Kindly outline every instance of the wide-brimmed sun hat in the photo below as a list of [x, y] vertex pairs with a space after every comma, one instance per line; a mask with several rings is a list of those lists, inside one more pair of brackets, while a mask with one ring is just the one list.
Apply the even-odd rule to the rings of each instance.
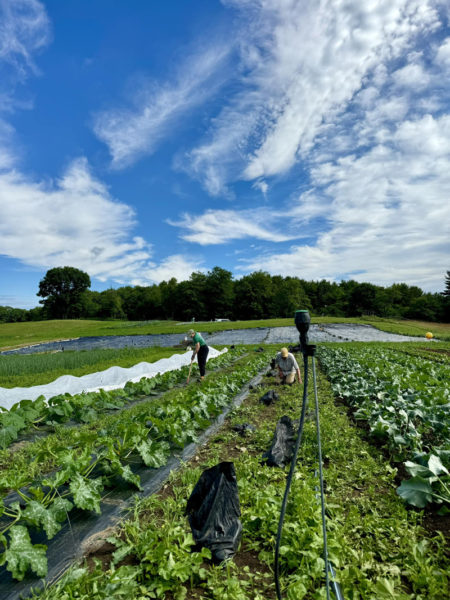
[[288, 356], [288, 352], [289, 353], [287, 348], [285, 347], [284, 346], [281, 350], [281, 355], [284, 359], [285, 358]]

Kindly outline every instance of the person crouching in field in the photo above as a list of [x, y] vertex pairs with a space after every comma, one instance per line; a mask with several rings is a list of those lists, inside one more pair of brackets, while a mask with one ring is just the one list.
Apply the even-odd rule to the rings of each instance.
[[284, 347], [277, 353], [275, 361], [278, 371], [279, 381], [283, 384], [293, 384], [295, 381], [295, 375], [298, 374], [298, 383], [301, 384], [302, 382], [300, 370], [294, 355], [288, 351], [288, 349]]
[[188, 336], [191, 337], [195, 345], [194, 346], [191, 362], [195, 360], [196, 354], [200, 373], [200, 378], [201, 382], [204, 379], [205, 373], [206, 362], [209, 351], [209, 348], [200, 333], [196, 332], [192, 328], [188, 332]]

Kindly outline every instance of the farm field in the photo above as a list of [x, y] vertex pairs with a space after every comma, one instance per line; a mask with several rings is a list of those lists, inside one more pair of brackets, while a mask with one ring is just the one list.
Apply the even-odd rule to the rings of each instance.
[[[180, 324], [174, 321], [146, 321], [142, 322], [122, 321], [59, 320], [49, 321], [14, 323], [0, 323], [0, 351], [16, 348], [48, 341], [62, 340], [87, 336], [128, 335], [179, 333], [181, 337], [192, 324]], [[435, 337], [445, 341], [450, 341], [450, 324], [390, 319], [383, 319], [375, 317], [354, 318], [322, 317], [314, 317], [314, 323], [348, 323], [367, 324], [390, 333], [423, 337], [427, 331], [432, 331]], [[292, 325], [292, 318], [246, 321], [212, 322], [193, 324], [202, 331], [214, 332], [232, 329], [243, 329], [257, 327], [279, 327]]]
[[[74, 566], [59, 583], [31, 596], [43, 600], [141, 598], [240, 600], [270, 600], [276, 597], [272, 571], [274, 542], [286, 474], [282, 469], [261, 465], [261, 455], [269, 446], [277, 420], [284, 414], [297, 419], [300, 412], [300, 385], [275, 387], [273, 377], [265, 376], [257, 389], [252, 390], [240, 408], [233, 409], [221, 430], [205, 445], [198, 449], [193, 459], [172, 475], [158, 494], [136, 500], [127, 520], [113, 531], [108, 530], [83, 561]], [[318, 390], [321, 414], [322, 448], [325, 470], [329, 556], [334, 566], [344, 599], [440, 599], [448, 597], [450, 560], [444, 536], [440, 529], [445, 521], [436, 513], [441, 504], [423, 510], [408, 506], [397, 493], [403, 475], [396, 457], [386, 452], [383, 444], [373, 443], [368, 427], [358, 427], [341, 392], [337, 393], [323, 372], [318, 370]], [[282, 592], [287, 599], [324, 598], [320, 505], [317, 498], [317, 452], [313, 414], [309, 408], [286, 518], [281, 549]], [[243, 533], [241, 546], [234, 559], [225, 568], [212, 566], [208, 559], [208, 551], [192, 552], [193, 540], [185, 514], [186, 502], [202, 471], [224, 460], [233, 461], [236, 469], [242, 515]], [[386, 363], [394, 361], [391, 352], [397, 352], [403, 361], [417, 358], [410, 344], [401, 344], [402, 352], [386, 345], [371, 345], [370, 350], [381, 355]], [[439, 390], [439, 373], [432, 370], [446, 365], [433, 359], [424, 366], [427, 376]], [[361, 366], [366, 355], [364, 345], [351, 344], [349, 354]], [[259, 403], [259, 397], [270, 389], [276, 389], [280, 399], [270, 406]], [[243, 437], [233, 430], [233, 425], [252, 423], [257, 430]], [[17, 452], [17, 467], [31, 459], [25, 448]], [[265, 365], [276, 348], [268, 348], [268, 353], [260, 359]], [[407, 386], [416, 385], [412, 366]], [[49, 470], [53, 463], [43, 461], [39, 471]], [[13, 473], [5, 454], [4, 473]], [[210, 374], [211, 379], [219, 379], [221, 371]], [[167, 396], [176, 397], [177, 390], [170, 390]], [[324, 346], [319, 352], [325, 356], [329, 349]], [[54, 454], [54, 445], [47, 447]]]
[[[444, 535], [448, 535], [448, 465], [448, 343], [434, 344], [432, 349], [421, 343], [369, 344], [320, 344], [319, 392], [325, 472], [330, 556], [345, 598], [444, 598], [448, 590], [449, 561]], [[276, 388], [281, 400], [268, 408], [257, 401], [273, 384], [273, 378], [265, 377], [261, 388], [252, 392], [240, 409], [234, 409], [221, 432], [198, 453], [158, 494], [135, 500], [130, 517], [82, 562], [75, 566], [60, 584], [38, 594], [44, 599], [92, 598], [207, 598], [252, 599], [275, 598], [272, 571], [274, 538], [285, 479], [283, 470], [261, 466], [261, 454], [268, 447], [277, 419], [284, 415], [299, 418], [301, 386]], [[164, 466], [172, 452], [190, 443], [227, 404], [243, 383], [268, 362], [278, 348], [270, 345], [263, 354], [246, 347], [208, 362], [207, 384], [178, 387], [187, 375], [187, 368], [116, 392], [58, 399], [47, 408], [24, 406], [28, 421], [23, 431], [44, 428], [42, 437], [26, 439], [18, 446], [3, 433], [4, 450], [0, 452], [0, 483], [5, 510], [0, 526], [3, 533], [3, 559], [16, 579], [33, 580], [33, 574], [45, 575], [47, 544], [51, 557], [52, 538], [65, 529], [66, 512], [101, 513], [104, 494], [110, 495], [118, 478], [133, 494], [140, 491], [140, 468], [149, 471]], [[281, 558], [284, 592], [287, 598], [323, 598], [320, 510], [316, 497], [317, 465], [312, 414], [307, 421], [285, 525]], [[244, 531], [241, 549], [225, 570], [209, 565], [207, 551], [192, 553], [192, 537], [184, 512], [187, 499], [202, 470], [221, 460], [232, 460], [236, 465]], [[240, 438], [231, 426], [243, 422], [254, 424], [258, 430], [247, 438]]]
[[[229, 394], [234, 394], [268, 359], [258, 354], [240, 357], [242, 352], [238, 350], [213, 359], [212, 368], [217, 368], [201, 386], [175, 387], [159, 397], [147, 397], [153, 390], [152, 380], [148, 380], [149, 387], [145, 389], [146, 383], [132, 384], [124, 392], [130, 396], [135, 391], [142, 401], [116, 415], [109, 415], [106, 406], [104, 415], [98, 414], [87, 426], [58, 429], [35, 442], [31, 441], [19, 449], [6, 450], [2, 453], [0, 483], [5, 504], [0, 525], [3, 546], [2, 563], [6, 563], [14, 578], [21, 581], [29, 567], [40, 577], [48, 572], [44, 546], [39, 544], [31, 546], [28, 530], [41, 530], [51, 540], [60, 530], [68, 512], [74, 508], [99, 514], [103, 491], [119, 478], [125, 484], [136, 490], [141, 490], [140, 478], [135, 469], [140, 463], [153, 470], [164, 465], [172, 452], [197, 439], [197, 433], [208, 425], [211, 418], [220, 413], [228, 401]], [[185, 381], [188, 370], [182, 368], [177, 375]], [[112, 393], [99, 393], [99, 397], [113, 397]]]

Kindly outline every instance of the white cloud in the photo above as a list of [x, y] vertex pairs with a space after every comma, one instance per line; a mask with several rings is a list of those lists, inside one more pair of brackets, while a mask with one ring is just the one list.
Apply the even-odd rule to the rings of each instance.
[[[242, 89], [214, 120], [207, 140], [187, 154], [194, 176], [201, 179], [209, 193], [216, 195], [224, 191], [229, 181], [240, 178], [251, 180], [283, 174], [297, 162], [307, 158], [324, 129], [348, 104], [364, 84], [368, 73], [376, 69], [373, 79], [375, 86], [381, 86], [387, 75], [384, 62], [399, 56], [408, 47], [416, 34], [434, 29], [438, 23], [438, 15], [431, 0], [383, 0], [376, 2], [329, 0], [319, 3], [313, 1], [263, 0], [230, 0], [223, 3], [239, 9], [244, 20], [240, 42], [241, 51]], [[370, 103], [379, 93], [374, 87], [373, 96], [359, 99]]]
[[262, 180], [259, 180], [255, 182], [252, 187], [261, 191], [265, 197], [269, 188], [269, 187], [266, 181]]
[[[273, 230], [273, 225], [280, 219], [280, 215], [263, 209], [255, 210], [248, 211], [220, 210], [208, 210], [200, 216], [183, 215], [181, 221], [168, 221], [172, 225], [180, 227], [190, 232], [180, 236], [185, 240], [203, 245], [223, 244], [237, 239], [252, 238], [273, 242], [281, 242], [297, 238], [299, 235], [287, 235]], [[266, 222], [270, 222], [267, 228]]]
[[179, 73], [172, 82], [161, 84], [154, 82], [148, 82], [133, 92], [133, 107], [107, 110], [98, 114], [95, 119], [94, 130], [99, 139], [107, 145], [112, 158], [112, 165], [117, 168], [122, 168], [136, 161], [141, 155], [152, 153], [165, 135], [172, 133], [174, 124], [185, 114], [214, 94], [222, 82], [225, 75], [225, 64], [229, 51], [229, 47], [221, 46], [213, 46], [192, 56], [183, 63]]
[[12, 66], [16, 76], [24, 76], [27, 70], [37, 71], [32, 57], [33, 53], [48, 44], [50, 37], [50, 24], [43, 4], [37, 0], [0, 0], [0, 62], [7, 63]]
[[16, 159], [15, 154], [11, 147], [11, 140], [14, 134], [12, 126], [5, 121], [0, 118], [0, 171], [4, 169], [10, 168], [14, 163]]
[[[348, 274], [355, 279], [385, 285], [401, 281], [434, 291], [442, 289], [444, 273], [448, 270], [450, 207], [450, 145], [450, 115], [434, 118], [428, 115], [420, 119], [400, 123], [389, 144], [376, 146], [358, 157], [350, 155], [331, 163], [318, 165], [314, 173], [314, 182], [322, 188], [318, 214], [327, 219], [328, 227], [319, 237], [315, 246], [293, 246], [289, 252], [268, 255], [241, 263], [239, 268], [243, 271], [263, 269], [273, 273], [282, 272], [308, 279], [336, 279]], [[303, 196], [297, 212], [302, 213]]]
[[450, 67], [450, 37], [447, 37], [439, 47], [436, 56], [436, 62], [441, 65], [443, 65], [448, 68]]
[[103, 279], [134, 272], [149, 256], [149, 248], [142, 239], [136, 238], [130, 242], [126, 240], [135, 221], [135, 215], [130, 207], [111, 198], [106, 187], [92, 176], [85, 159], [78, 159], [71, 164], [62, 178], [53, 185], [31, 181], [18, 172], [11, 171], [0, 174], [0, 253], [19, 260], [26, 264], [44, 268], [69, 264], [87, 270], [91, 275]]
[[0, 174], [0, 254], [19, 260], [24, 264], [43, 269], [59, 266], [70, 265], [86, 271], [92, 276], [102, 281], [111, 280], [120, 283], [139, 282], [143, 284], [158, 281], [173, 268], [181, 280], [183, 272], [190, 270], [186, 277], [200, 264], [198, 260], [181, 259], [177, 256], [165, 258], [159, 265], [151, 260], [152, 248], [142, 237], [131, 237], [137, 216], [131, 207], [112, 198], [106, 186], [91, 174], [86, 159], [82, 158], [73, 162], [60, 180], [52, 184], [31, 181], [18, 172], [12, 171]]
[[[174, 277], [179, 281], [187, 280], [194, 271], [206, 272], [206, 269], [202, 267], [204, 261], [199, 257], [187, 257], [184, 255], [173, 255], [166, 258], [158, 265], [154, 265], [150, 268], [143, 271], [144, 281], [151, 281], [159, 284], [162, 281], [167, 281]], [[132, 283], [137, 284], [137, 282]]]
[[428, 85], [430, 78], [428, 74], [424, 69], [422, 65], [418, 63], [411, 63], [393, 73], [393, 77], [397, 85], [405, 87], [411, 87], [417, 90], [425, 87]]

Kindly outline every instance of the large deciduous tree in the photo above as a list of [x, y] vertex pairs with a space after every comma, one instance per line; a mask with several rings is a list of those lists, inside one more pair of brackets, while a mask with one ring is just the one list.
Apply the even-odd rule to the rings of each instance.
[[44, 299], [39, 301], [43, 305], [45, 312], [48, 318], [61, 319], [82, 317], [84, 310], [84, 295], [90, 286], [90, 278], [88, 274], [74, 267], [64, 266], [66, 267], [58, 267], [48, 270], [44, 278], [39, 282], [39, 292], [36, 294]]

